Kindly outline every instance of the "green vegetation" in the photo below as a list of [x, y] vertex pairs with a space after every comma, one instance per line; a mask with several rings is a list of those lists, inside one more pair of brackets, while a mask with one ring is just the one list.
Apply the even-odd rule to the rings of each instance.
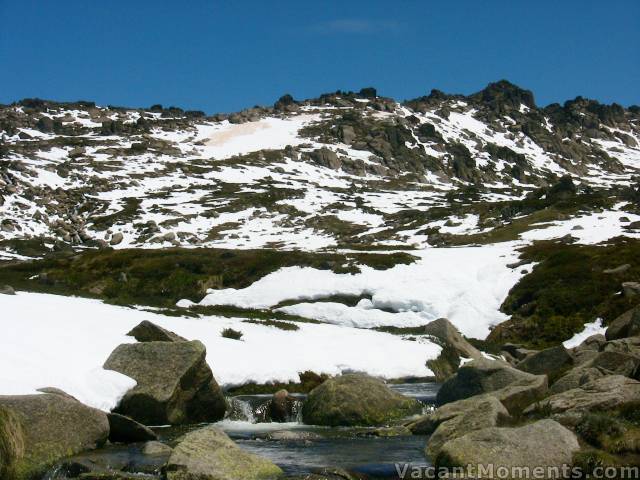
[[[502, 311], [513, 316], [510, 320], [496, 327], [486, 340], [494, 343], [515, 342], [534, 348], [542, 348], [560, 343], [582, 329], [585, 324], [602, 317], [605, 325], [638, 303], [638, 299], [619, 294], [622, 282], [637, 280], [640, 276], [640, 266], [637, 261], [640, 256], [640, 240], [619, 237], [604, 245], [579, 245], [556, 241], [537, 242], [523, 249], [521, 257], [524, 262], [536, 262], [535, 267], [514, 286], [502, 306]], [[629, 263], [630, 268], [618, 273], [604, 273], [609, 270]]]
[[299, 251], [198, 249], [173, 248], [152, 250], [144, 249], [133, 249], [89, 251], [75, 255], [59, 254], [45, 259], [26, 262], [10, 262], [0, 265], [0, 283], [10, 285], [19, 290], [99, 298], [115, 304], [131, 304], [170, 308], [180, 299], [200, 300], [209, 288], [245, 288], [262, 277], [283, 267], [294, 266], [307, 266], [325, 270], [330, 269], [338, 273], [358, 273], [358, 265], [366, 265], [378, 269], [386, 269], [398, 264], [410, 264], [416, 259], [405, 253], [382, 254], [362, 253], [345, 254], [303, 252]]
[[245, 320], [246, 323], [251, 323], [261, 325], [274, 327], [282, 330], [289, 331], [295, 331], [300, 330], [298, 326], [292, 323], [274, 320]]
[[239, 331], [235, 330], [231, 328], [226, 328], [221, 332], [221, 336], [225, 338], [236, 340], [241, 340], [243, 333]]

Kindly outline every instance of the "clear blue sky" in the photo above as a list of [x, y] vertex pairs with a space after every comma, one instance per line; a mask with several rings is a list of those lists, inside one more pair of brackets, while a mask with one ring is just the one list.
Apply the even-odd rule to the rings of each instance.
[[471, 93], [502, 77], [534, 91], [539, 106], [581, 95], [609, 103], [640, 104], [640, 0], [543, 0], [379, 1], [341, 0], [225, 0], [0, 0], [0, 102], [7, 103], [26, 97], [38, 97], [64, 101], [82, 99], [127, 106], [172, 105], [209, 112], [231, 111], [258, 104], [271, 104], [285, 92], [297, 98], [313, 97], [325, 92], [375, 86], [380, 94], [401, 100], [426, 94], [434, 87], [450, 93]]

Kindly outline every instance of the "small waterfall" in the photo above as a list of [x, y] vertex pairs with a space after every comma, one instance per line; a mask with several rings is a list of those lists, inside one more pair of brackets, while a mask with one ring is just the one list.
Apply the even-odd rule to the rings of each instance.
[[250, 423], [257, 423], [256, 417], [254, 413], [254, 410], [250, 402], [234, 397], [228, 397], [227, 400], [229, 407], [225, 415], [225, 419], [237, 421], [244, 421]]
[[[242, 398], [238, 397], [226, 397], [229, 407], [224, 418], [233, 421], [242, 421], [254, 424], [259, 423], [272, 423], [270, 407], [271, 405], [271, 398], [267, 399], [263, 396], [243, 396]], [[301, 418], [302, 400], [296, 398], [291, 405], [291, 413], [287, 415], [286, 422], [295, 422], [302, 423]]]

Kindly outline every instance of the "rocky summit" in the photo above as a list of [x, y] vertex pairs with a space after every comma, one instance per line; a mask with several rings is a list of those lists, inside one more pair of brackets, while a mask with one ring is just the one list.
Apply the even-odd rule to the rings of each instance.
[[[31, 98], [0, 107], [0, 244], [4, 258], [25, 258], [65, 249], [187, 246], [243, 248], [296, 248], [308, 250], [335, 248], [414, 247], [431, 245], [468, 244], [515, 235], [504, 233], [506, 225], [556, 221], [576, 211], [609, 208], [638, 195], [635, 180], [640, 168], [640, 108], [603, 104], [582, 97], [544, 107], [537, 106], [533, 93], [503, 80], [469, 96], [446, 94], [436, 90], [425, 96], [401, 102], [378, 95], [374, 88], [364, 88], [358, 92], [339, 91], [300, 101], [286, 94], [271, 107], [254, 107], [236, 113], [211, 115], [158, 105], [142, 109], [97, 105], [92, 102], [59, 103]], [[582, 194], [580, 205], [568, 205], [576, 194]], [[558, 202], [567, 204], [558, 211], [553, 208]], [[632, 220], [623, 226], [635, 229]]]

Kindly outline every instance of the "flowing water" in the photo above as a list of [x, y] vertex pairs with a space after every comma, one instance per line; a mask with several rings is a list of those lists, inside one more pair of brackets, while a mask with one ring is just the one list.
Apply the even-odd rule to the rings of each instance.
[[[326, 467], [335, 467], [366, 474], [378, 478], [397, 478], [396, 464], [410, 464], [416, 466], [426, 466], [430, 463], [423, 453], [427, 438], [417, 435], [407, 435], [387, 437], [376, 436], [372, 428], [335, 428], [304, 425], [299, 418], [300, 405], [304, 399], [303, 395], [295, 396], [299, 400], [288, 423], [274, 423], [267, 421], [266, 407], [272, 395], [245, 395], [230, 398], [230, 408], [225, 419], [217, 424], [243, 449], [268, 458], [278, 465], [289, 475], [304, 474]], [[158, 467], [141, 453], [141, 445], [114, 445], [79, 457], [82, 461], [130, 472], [154, 472]], [[414, 397], [423, 403], [427, 409], [433, 406], [439, 385], [431, 383], [389, 385], [395, 390], [405, 395]], [[186, 432], [202, 426], [195, 425], [186, 427], [168, 427], [155, 429], [162, 441], [170, 444]], [[59, 466], [47, 474], [46, 480], [60, 480], [73, 477], [66, 469]]]

